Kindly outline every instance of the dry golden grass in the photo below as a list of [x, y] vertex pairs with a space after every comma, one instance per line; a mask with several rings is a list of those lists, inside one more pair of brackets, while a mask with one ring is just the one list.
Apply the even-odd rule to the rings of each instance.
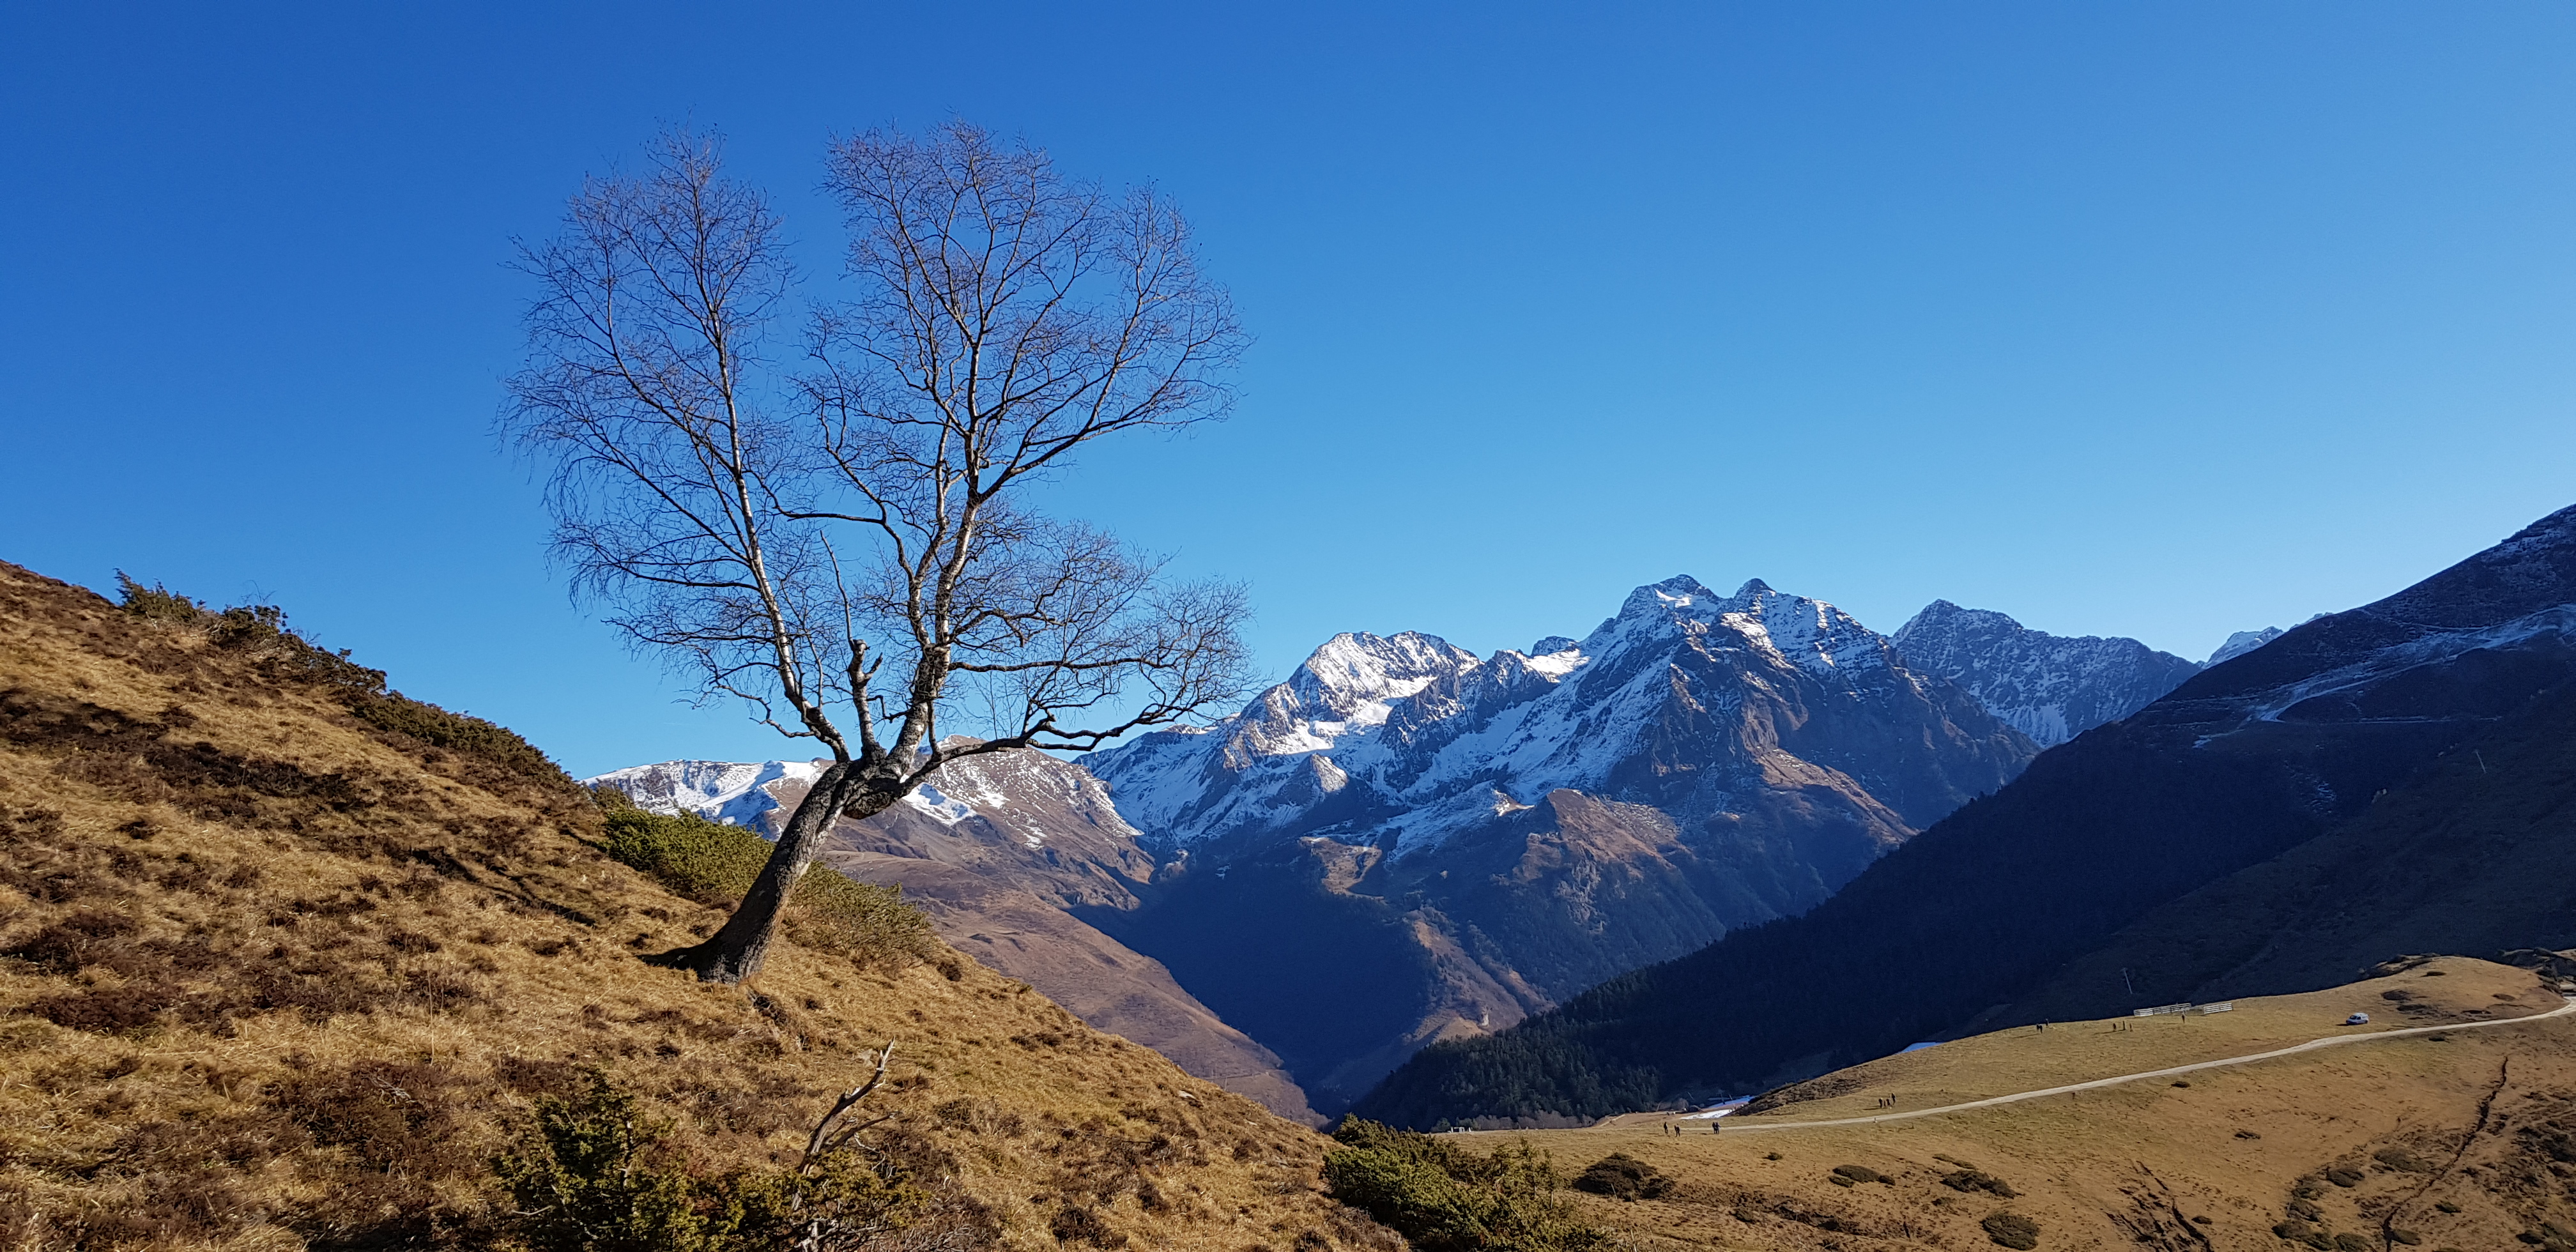
[[598, 813], [571, 783], [440, 749], [353, 718], [335, 695], [181, 627], [133, 619], [89, 593], [0, 564], [0, 952], [0, 1166], [0, 1246], [222, 1248], [484, 1246], [495, 1237], [490, 1161], [538, 1096], [567, 1090], [585, 1067], [601, 1066], [676, 1122], [681, 1148], [704, 1169], [792, 1163], [831, 1093], [865, 1077], [864, 1049], [895, 1041], [890, 1122], [874, 1135], [945, 1195], [934, 1221], [962, 1239], [1013, 1248], [1053, 1247], [1061, 1213], [1088, 1209], [1106, 1222], [1101, 1243], [1141, 1248], [1390, 1247], [1392, 1237], [1319, 1194], [1322, 1137], [1187, 1075], [1150, 1051], [1088, 1029], [1026, 986], [955, 959], [874, 965], [782, 944], [753, 988], [710, 987], [637, 958], [702, 936], [719, 919], [600, 854]]
[[[1585, 1215], [1641, 1248], [1993, 1248], [1982, 1221], [2002, 1211], [2037, 1220], [2039, 1249], [2302, 1249], [2273, 1230], [2295, 1220], [2325, 1239], [2347, 1234], [2367, 1248], [2508, 1249], [2527, 1231], [2550, 1247], [2576, 1244], [2576, 1206], [2576, 1017], [2340, 1046], [2267, 1061], [1958, 1113], [1868, 1125], [1712, 1134], [1704, 1122], [1675, 1138], [1652, 1116], [1587, 1130], [1518, 1132], [1575, 1170], [1616, 1150], [1648, 1162], [1679, 1182], [1671, 1197], [1623, 1203], [1584, 1197]], [[2558, 1007], [2559, 997], [2526, 971], [2451, 957], [2413, 971], [2311, 994], [2239, 1001], [2235, 1012], [2182, 1024], [2146, 1020], [2115, 1034], [2104, 1021], [1979, 1036], [1826, 1076], [1855, 1082], [1852, 1090], [1756, 1120], [1772, 1124], [1881, 1113], [1877, 1097], [1895, 1094], [1899, 1111], [2265, 1050], [2340, 1032], [2344, 1014], [2366, 1008], [2379, 1030]], [[1971, 1167], [2003, 1180], [2015, 1196], [1949, 1186], [1943, 1180]], [[1891, 1177], [1890, 1184], [1835, 1185], [1835, 1166], [1857, 1165]], [[2393, 989], [2435, 1006], [2390, 1024]]]

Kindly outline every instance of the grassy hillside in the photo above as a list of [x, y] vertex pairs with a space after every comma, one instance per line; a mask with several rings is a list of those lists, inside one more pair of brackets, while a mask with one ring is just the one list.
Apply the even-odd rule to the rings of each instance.
[[[1042, 997], [916, 935], [898, 944], [805, 924], [752, 988], [708, 986], [638, 959], [707, 934], [722, 915], [609, 858], [602, 810], [516, 735], [381, 691], [381, 677], [282, 633], [274, 614], [211, 615], [145, 591], [130, 612], [84, 591], [0, 564], [0, 1240], [15, 1249], [491, 1247], [545, 1226], [493, 1167], [513, 1152], [518, 1175], [626, 1144], [632, 1185], [681, 1206], [745, 1205], [782, 1194], [829, 1102], [873, 1073], [872, 1050], [893, 1042], [886, 1083], [860, 1107], [874, 1118], [832, 1183], [866, 1193], [876, 1225], [834, 1247], [1391, 1248], [1393, 1237], [1319, 1192], [1324, 1138], [1188, 1076], [1148, 1050], [1089, 1030]], [[552, 1158], [531, 1135], [544, 1111], [559, 1138]], [[594, 1246], [681, 1246], [640, 1235]]]
[[2526, 971], [2473, 961], [2445, 960], [2332, 991], [2238, 1003], [2235, 1013], [2209, 1017], [2074, 1022], [1981, 1036], [1827, 1075], [1807, 1085], [1803, 1098], [1712, 1135], [1705, 1122], [1676, 1137], [1653, 1115], [1594, 1129], [1443, 1136], [1480, 1147], [1527, 1142], [1571, 1170], [1649, 1180], [1624, 1199], [1578, 1194], [1581, 1216], [1644, 1252], [1687, 1249], [1849, 1249], [1895, 1247], [2190, 1250], [2474, 1250], [2576, 1246], [2576, 1025], [2572, 1018], [2333, 1047], [2292, 1057], [1965, 1112], [1861, 1126], [1796, 1127], [1801, 1122], [1919, 1109], [1950, 1101], [2174, 1065], [2342, 1032], [2341, 1017], [2362, 1005], [2384, 1020], [2363, 1030], [2474, 1021], [2557, 1006], [2560, 999]]

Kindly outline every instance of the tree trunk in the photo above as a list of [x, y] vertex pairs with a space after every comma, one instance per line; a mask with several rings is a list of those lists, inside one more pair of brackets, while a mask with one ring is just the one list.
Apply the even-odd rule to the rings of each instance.
[[809, 867], [832, 823], [842, 815], [865, 818], [890, 806], [892, 797], [876, 800], [885, 793], [865, 787], [856, 762], [840, 761], [824, 769], [791, 816], [759, 876], [720, 930], [701, 944], [661, 954], [653, 962], [691, 971], [703, 981], [735, 984], [758, 974], [792, 890]]

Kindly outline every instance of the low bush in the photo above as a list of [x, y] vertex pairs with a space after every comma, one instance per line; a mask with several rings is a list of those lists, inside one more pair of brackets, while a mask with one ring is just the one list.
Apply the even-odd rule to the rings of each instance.
[[1575, 1189], [1627, 1201], [1660, 1198], [1672, 1192], [1675, 1183], [1652, 1166], [1621, 1153], [1615, 1153], [1586, 1168], [1571, 1184]]
[[[688, 814], [659, 814], [636, 808], [617, 792], [602, 793], [609, 856], [650, 875], [675, 892], [712, 907], [729, 908], [747, 893], [768, 859], [774, 845], [753, 832]], [[820, 950], [839, 952], [863, 963], [903, 963], [933, 957], [939, 949], [927, 916], [901, 900], [900, 888], [857, 882], [824, 865], [810, 867], [792, 894], [784, 931], [792, 941]]]
[[256, 655], [282, 676], [330, 688], [356, 717], [380, 729], [407, 735], [432, 747], [478, 758], [512, 770], [550, 779], [564, 778], [558, 765], [519, 735], [484, 719], [456, 713], [387, 690], [385, 673], [354, 662], [349, 649], [327, 650], [286, 624], [286, 614], [276, 605], [247, 604], [216, 610], [156, 583], [148, 587], [118, 571], [122, 610], [132, 616], [200, 631], [217, 648]]
[[2304, 1221], [2292, 1219], [2274, 1225], [2271, 1229], [2276, 1238], [2284, 1241], [2322, 1249], [2331, 1247], [2331, 1239]]
[[1962, 1169], [1945, 1175], [1941, 1180], [1944, 1185], [1961, 1192], [1984, 1191], [2005, 1199], [2015, 1198], [2018, 1194], [2007, 1182], [1993, 1175], [1974, 1169]]
[[2358, 1170], [2345, 1167], [2337, 1167], [2326, 1170], [2325, 1179], [2338, 1187], [2347, 1188], [2355, 1187], [2366, 1177]]
[[493, 1167], [514, 1201], [518, 1235], [536, 1252], [701, 1252], [718, 1246], [694, 1182], [667, 1144], [671, 1124], [645, 1115], [634, 1095], [618, 1090], [604, 1074], [593, 1072], [580, 1093], [568, 1098], [546, 1097], [537, 1102], [535, 1118], [519, 1144], [496, 1160]]
[[209, 612], [201, 602], [169, 591], [158, 582], [146, 588], [120, 569], [115, 572], [121, 595], [121, 608], [129, 615], [147, 620], [191, 624], [200, 622]]
[[1982, 1227], [1994, 1243], [2021, 1252], [2025, 1252], [2036, 1247], [2040, 1228], [2037, 1222], [2025, 1216], [2006, 1211], [1994, 1214], [1982, 1220]]
[[1887, 1176], [1865, 1166], [1847, 1164], [1834, 1167], [1832, 1174], [1850, 1184], [1863, 1183], [1878, 1183], [1892, 1185], [1894, 1180]]
[[891, 1153], [876, 1158], [855, 1148], [841, 1147], [800, 1168], [741, 1170], [712, 1177], [695, 1172], [671, 1143], [672, 1122], [648, 1115], [637, 1098], [599, 1071], [590, 1071], [576, 1095], [538, 1099], [534, 1121], [493, 1166], [512, 1201], [513, 1234], [533, 1252], [757, 1252], [793, 1247], [832, 1249], [869, 1247], [929, 1216], [942, 1233], [963, 1234], [989, 1223], [979, 1211], [962, 1220], [956, 1214], [936, 1213], [933, 1194], [913, 1183]]
[[351, 712], [363, 721], [382, 729], [410, 736], [434, 747], [477, 757], [525, 772], [551, 776], [561, 772], [555, 762], [516, 733], [483, 719], [453, 712], [394, 693], [354, 695], [346, 702]]
[[1580, 1252], [1609, 1247], [1608, 1235], [1576, 1220], [1569, 1205], [1556, 1194], [1561, 1182], [1547, 1158], [1522, 1142], [1485, 1155], [1433, 1136], [1400, 1130], [1348, 1116], [1332, 1135], [1341, 1147], [1328, 1153], [1323, 1167], [1328, 1190], [1338, 1201], [1366, 1211], [1407, 1238], [1419, 1252]]

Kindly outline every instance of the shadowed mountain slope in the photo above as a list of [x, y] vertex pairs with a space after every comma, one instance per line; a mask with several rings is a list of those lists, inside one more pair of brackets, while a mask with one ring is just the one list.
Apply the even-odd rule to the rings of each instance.
[[[1430, 1048], [1361, 1103], [1364, 1114], [1414, 1126], [1472, 1117], [1610, 1113], [1693, 1093], [1748, 1090], [1896, 1050], [2028, 993], [2150, 910], [2366, 817], [2379, 795], [2443, 785], [2444, 754], [2520, 719], [2554, 716], [2532, 702], [2576, 676], [2576, 510], [2564, 511], [2389, 599], [2309, 623], [2196, 677], [2124, 722], [2104, 726], [2042, 756], [2010, 787], [1968, 805], [1888, 856], [1808, 915], [1735, 933], [1693, 955], [1612, 980], [1500, 1037]], [[2420, 911], [2481, 907], [2472, 898], [2435, 896]]]
[[2006, 1009], [1980, 1020], [2002, 1025], [2108, 1014], [2141, 999], [2161, 1003], [2292, 993], [2335, 985], [2398, 953], [2460, 953], [2490, 956], [2512, 948], [2576, 947], [2576, 684], [2562, 682], [2535, 692], [2525, 704], [2371, 804], [2362, 816], [2276, 857], [2228, 876], [2147, 913]]

